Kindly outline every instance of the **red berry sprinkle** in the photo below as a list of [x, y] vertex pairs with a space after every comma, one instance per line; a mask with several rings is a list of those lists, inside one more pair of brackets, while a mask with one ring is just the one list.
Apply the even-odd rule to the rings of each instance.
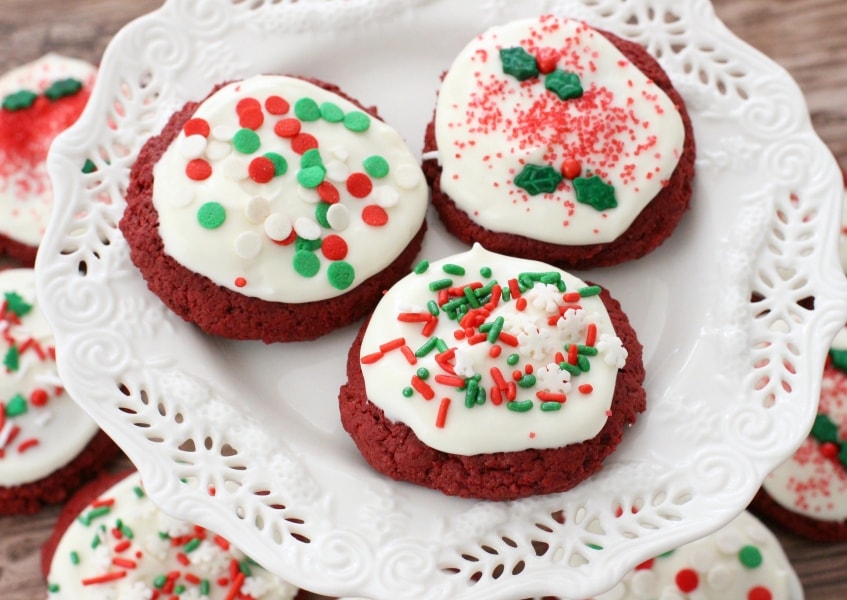
[[363, 208], [362, 213], [362, 219], [366, 224], [377, 227], [385, 225], [388, 221], [388, 214], [383, 208], [377, 205], [368, 205]]
[[750, 589], [747, 596], [747, 600], [772, 600], [772, 595], [769, 589], [765, 587], [761, 586], [757, 586]]
[[554, 48], [548, 47], [537, 49], [535, 56], [538, 68], [538, 71], [542, 74], [548, 74], [555, 70], [558, 62], [558, 53]]
[[372, 192], [373, 185], [369, 177], [365, 173], [358, 172], [350, 174], [346, 181], [346, 186], [349, 193], [356, 198], [364, 198]]
[[248, 167], [248, 173], [251, 179], [258, 183], [268, 183], [274, 176], [275, 170], [274, 163], [269, 159], [263, 156], [253, 158]]
[[832, 442], [826, 442], [820, 445], [820, 451], [823, 456], [830, 459], [836, 459], [839, 453], [839, 449], [838, 445]]
[[561, 173], [565, 178], [570, 179], [574, 179], [580, 175], [581, 171], [581, 164], [577, 160], [573, 159], [566, 159], [562, 164], [561, 169]]
[[242, 277], [237, 277], [234, 282], [235, 286], [240, 288], [245, 287], [247, 283], [246, 279]]
[[208, 137], [211, 131], [210, 125], [205, 119], [199, 118], [192, 118], [187, 121], [183, 127], [183, 131], [186, 136], [195, 135], [201, 135], [204, 137]]
[[48, 399], [48, 395], [47, 391], [41, 388], [37, 388], [31, 392], [29, 401], [33, 406], [40, 407], [46, 405]]
[[197, 158], [199, 159], [192, 159], [187, 163], [185, 171], [187, 177], [193, 180], [198, 181], [204, 180], [211, 176], [212, 172], [212, 166], [205, 160]]
[[340, 193], [334, 184], [325, 180], [317, 186], [317, 192], [321, 200], [330, 204], [338, 203], [340, 199]]
[[318, 142], [316, 138], [310, 134], [306, 133], [298, 133], [292, 138], [291, 143], [292, 149], [295, 153], [303, 155], [307, 151], [318, 147]]
[[682, 569], [676, 574], [675, 579], [676, 584], [680, 591], [687, 593], [694, 591], [699, 586], [699, 578], [696, 571], [692, 569]]
[[246, 110], [239, 113], [239, 123], [241, 127], [253, 130], [259, 129], [264, 121], [264, 115], [260, 108], [255, 110]]
[[300, 132], [301, 126], [301, 122], [294, 118], [285, 118], [277, 122], [274, 127], [274, 132], [279, 136], [285, 138], [291, 138], [295, 136]]
[[277, 115], [285, 114], [289, 111], [290, 107], [289, 103], [283, 98], [276, 95], [268, 97], [265, 101], [265, 108], [270, 114]]
[[348, 247], [347, 243], [342, 237], [335, 234], [330, 234], [323, 239], [321, 246], [321, 250], [325, 257], [330, 260], [341, 260], [345, 258], [348, 252]]

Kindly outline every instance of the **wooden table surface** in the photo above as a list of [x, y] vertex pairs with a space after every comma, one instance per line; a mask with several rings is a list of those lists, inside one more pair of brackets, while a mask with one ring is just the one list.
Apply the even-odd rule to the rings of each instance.
[[[788, 69], [806, 95], [814, 127], [842, 165], [847, 167], [847, 3], [843, 0], [714, 0], [717, 12], [732, 31]], [[53, 50], [96, 63], [113, 34], [128, 21], [159, 6], [159, 0], [3, 0], [0, 12], [0, 73]], [[46, 590], [38, 569], [38, 550], [49, 533], [58, 512], [56, 507], [33, 517], [0, 518], [0, 600], [29, 600], [44, 597]], [[777, 532], [803, 583], [809, 600], [829, 600], [847, 598], [847, 543], [827, 546]]]

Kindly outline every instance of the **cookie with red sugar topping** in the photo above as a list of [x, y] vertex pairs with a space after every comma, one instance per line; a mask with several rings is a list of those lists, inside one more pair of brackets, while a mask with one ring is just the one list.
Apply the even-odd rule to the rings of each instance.
[[369, 464], [383, 474], [459, 496], [493, 500], [507, 500], [567, 490], [601, 469], [604, 460], [615, 450], [629, 426], [646, 407], [641, 345], [619, 303], [605, 290], [543, 263], [496, 254], [475, 245], [471, 250], [430, 264], [423, 262], [388, 291], [358, 335], [348, 355], [347, 380], [339, 395], [341, 422]]
[[45, 505], [60, 504], [86, 481], [99, 474], [107, 463], [119, 453], [117, 447], [76, 404], [66, 393], [57, 374], [52, 334], [36, 303], [34, 275], [32, 269], [8, 269], [0, 271], [0, 354], [4, 365], [0, 369], [0, 515], [35, 513]]
[[95, 67], [86, 62], [54, 54], [48, 54], [38, 59], [19, 67], [0, 77], [0, 195], [0, 256], [6, 255], [15, 259], [25, 266], [33, 266], [36, 254], [52, 208], [53, 195], [45, 164], [49, 147], [55, 137], [75, 122], [87, 102], [96, 73]]
[[459, 54], [443, 77], [433, 118], [425, 132], [423, 168], [431, 186], [434, 206], [448, 231], [466, 243], [478, 242], [493, 251], [544, 261], [568, 269], [612, 265], [645, 256], [669, 237], [690, 205], [694, 172], [695, 148], [692, 126], [684, 102], [659, 64], [641, 46], [574, 20], [547, 15], [494, 27], [474, 38]]
[[126, 209], [119, 226], [130, 246], [132, 261], [139, 267], [149, 286], [174, 312], [211, 334], [236, 339], [260, 339], [266, 342], [311, 340], [357, 320], [373, 308], [383, 291], [406, 272], [419, 251], [425, 230], [428, 189], [419, 165], [398, 133], [335, 86], [313, 80], [273, 75], [263, 75], [222, 85], [201, 103], [189, 102], [169, 120], [162, 133], [144, 144], [132, 170]]
[[77, 600], [111, 598], [127, 600], [146, 598], [207, 598], [214, 600], [251, 598], [255, 600], [293, 600], [299, 592], [296, 588], [261, 567], [220, 536], [201, 527], [168, 516], [158, 509], [146, 495], [137, 472], [102, 477], [76, 494], [62, 511], [53, 533], [42, 549], [42, 572], [48, 583], [48, 599], [55, 600], [66, 598]]

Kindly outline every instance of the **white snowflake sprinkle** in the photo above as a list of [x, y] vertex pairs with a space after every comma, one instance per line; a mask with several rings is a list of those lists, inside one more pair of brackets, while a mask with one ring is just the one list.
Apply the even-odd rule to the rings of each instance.
[[535, 371], [537, 382], [539, 389], [550, 392], [567, 394], [571, 390], [570, 375], [568, 371], [561, 369], [557, 363], [551, 363], [546, 366]]
[[628, 354], [621, 341], [617, 336], [603, 332], [599, 337], [596, 344], [598, 350], [603, 356], [605, 363], [620, 369], [625, 365]]
[[554, 314], [563, 303], [563, 297], [557, 286], [552, 284], [537, 284], [532, 288], [523, 294], [530, 305], [539, 310]]

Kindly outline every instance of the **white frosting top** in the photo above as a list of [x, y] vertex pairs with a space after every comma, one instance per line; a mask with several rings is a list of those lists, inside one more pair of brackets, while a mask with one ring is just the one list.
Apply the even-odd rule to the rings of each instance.
[[362, 342], [361, 359], [367, 395], [391, 420], [403, 422], [428, 446], [453, 454], [468, 455], [535, 448], [551, 448], [592, 439], [604, 426], [613, 396], [618, 369], [624, 365], [627, 353], [614, 329], [596, 286], [588, 286], [576, 277], [543, 263], [494, 254], [476, 245], [469, 251], [429, 264], [424, 271], [422, 263], [386, 293], [373, 314]]
[[[144, 494], [138, 474], [133, 473], [108, 490], [86, 508], [65, 532], [53, 556], [48, 577], [48, 600], [148, 600], [155, 597], [185, 600], [218, 600], [249, 597], [258, 600], [292, 600], [298, 590], [253, 562], [224, 539], [200, 527], [169, 517], [157, 508]], [[242, 595], [235, 595], [233, 588], [239, 589]]]
[[98, 431], [96, 424], [82, 411], [64, 391], [56, 371], [52, 333], [43, 315], [35, 303], [34, 272], [30, 269], [9, 269], [0, 272], [0, 357], [3, 361], [0, 371], [0, 486], [11, 486], [33, 482], [47, 476], [68, 463], [80, 453]]
[[717, 532], [644, 563], [626, 575], [622, 581], [608, 592], [597, 596], [595, 600], [724, 600], [728, 599], [771, 600], [788, 600], [792, 597], [792, 581], [797, 578], [776, 537], [746, 510]]
[[[764, 489], [776, 502], [791, 511], [805, 516], [824, 521], [842, 522], [847, 520], [847, 467], [838, 460], [838, 444], [828, 444], [815, 436], [817, 423], [811, 434], [791, 457], [771, 472], [763, 482]], [[829, 363], [825, 368], [822, 380], [817, 420], [828, 419], [836, 427], [838, 443], [847, 449], [847, 373]], [[833, 351], [847, 352], [847, 329], [843, 329], [832, 343]]]
[[338, 296], [388, 266], [404, 249], [423, 223], [428, 201], [428, 190], [417, 160], [397, 132], [383, 122], [367, 115], [347, 100], [300, 79], [281, 76], [258, 76], [225, 86], [204, 102], [155, 167], [154, 199], [166, 252], [188, 269], [206, 276], [218, 284], [252, 297], [291, 303], [321, 300]]
[[[684, 136], [682, 119], [670, 99], [602, 35], [583, 23], [549, 15], [493, 27], [471, 41], [457, 56], [445, 77], [438, 96], [435, 127], [443, 190], [475, 221], [489, 230], [511, 233], [562, 245], [606, 243], [619, 237], [671, 176], [682, 152]], [[610, 184], [617, 205], [613, 208], [598, 208], [583, 201], [594, 192], [576, 192], [590, 174], [600, 179], [591, 182], [608, 193]], [[534, 196], [518, 184], [523, 170], [547, 168], [535, 175], [551, 184], [552, 193], [535, 191]], [[518, 56], [529, 77], [521, 81], [514, 75], [505, 73], [501, 49]], [[563, 100], [550, 86], [573, 83], [578, 78], [583, 95]]]
[[842, 226], [840, 240], [839, 244], [841, 264], [845, 272], [847, 272], [847, 189], [845, 192], [842, 207]]
[[[56, 135], [71, 125], [82, 111], [96, 74], [96, 68], [88, 63], [54, 54], [47, 54], [41, 58], [17, 68], [0, 77], [0, 100], [21, 91], [29, 91], [39, 96], [30, 107], [17, 110], [0, 109], [0, 234], [29, 246], [38, 246], [46, 226], [52, 205], [52, 191], [45, 163], [49, 146]], [[43, 95], [54, 83], [68, 78], [76, 79], [83, 84], [83, 91], [57, 100], [51, 100]]]

